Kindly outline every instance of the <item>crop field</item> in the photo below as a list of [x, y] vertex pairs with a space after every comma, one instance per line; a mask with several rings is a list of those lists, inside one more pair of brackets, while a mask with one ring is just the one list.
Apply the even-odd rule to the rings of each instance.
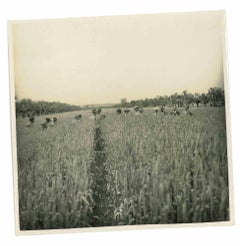
[[97, 122], [89, 118], [92, 111], [81, 111], [83, 118], [79, 121], [72, 121], [77, 112], [58, 114], [58, 124], [43, 131], [40, 125], [44, 120], [44, 116], [36, 117], [34, 125], [30, 128], [26, 128], [26, 119], [18, 118], [17, 123], [18, 194], [19, 204], [20, 230], [67, 228], [144, 224], [162, 224], [225, 221], [229, 220], [229, 205], [228, 172], [225, 118], [225, 107], [197, 107], [191, 109], [193, 116], [185, 115], [182, 108], [179, 116], [169, 115], [154, 115], [152, 109], [144, 109], [143, 116], [136, 116], [131, 112], [127, 115], [116, 115], [115, 109], [102, 109], [107, 118]]

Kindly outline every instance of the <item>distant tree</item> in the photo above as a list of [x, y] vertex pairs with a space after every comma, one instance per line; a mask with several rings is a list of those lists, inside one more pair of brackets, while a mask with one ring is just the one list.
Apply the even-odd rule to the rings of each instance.
[[196, 104], [198, 108], [201, 101], [200, 94], [199, 93], [195, 93], [194, 96], [194, 101]]
[[129, 104], [129, 107], [134, 107], [136, 104], [136, 100], [131, 100]]
[[16, 106], [16, 115], [17, 117], [21, 115], [23, 118], [30, 115], [43, 115], [55, 113], [71, 111], [80, 110], [81, 108], [82, 107], [67, 104], [65, 103], [55, 102], [37, 101], [33, 101], [30, 99], [23, 99], [19, 101], [17, 101], [15, 102]]
[[170, 98], [166, 95], [164, 96], [163, 97], [163, 105], [161, 106], [165, 106], [170, 104]]
[[157, 105], [165, 106], [168, 102], [168, 97], [166, 96], [157, 96], [154, 104]]
[[150, 106], [151, 102], [151, 100], [147, 98], [145, 98], [142, 103], [143, 108], [144, 107], [146, 107]]
[[137, 101], [137, 106], [139, 107], [143, 107], [144, 101], [145, 100], [141, 99]]
[[225, 102], [224, 91], [222, 88], [214, 87], [215, 88], [210, 88], [208, 91], [207, 96], [211, 107], [212, 106], [216, 107], [219, 106], [224, 106]]
[[86, 110], [89, 109], [89, 105], [86, 105], [82, 108]]
[[183, 104], [183, 99], [182, 95], [178, 94], [177, 96], [176, 103], [178, 107], [182, 107], [184, 103]]
[[132, 107], [136, 106], [141, 107], [151, 107], [159, 105], [164, 106], [181, 107], [192, 106], [197, 105], [195, 106], [199, 107], [200, 103], [206, 106], [210, 103], [210, 106], [223, 106], [224, 104], [224, 91], [220, 88], [214, 87], [216, 88], [210, 88], [207, 94], [203, 93], [201, 94], [197, 93], [191, 94], [193, 93], [188, 93], [185, 89], [181, 94], [175, 93], [168, 96], [163, 96], [159, 95], [154, 98], [148, 98], [136, 100], [132, 100], [128, 103], [126, 98], [122, 98], [120, 104], [115, 105], [115, 107]]
[[176, 107], [177, 103], [177, 99], [178, 95], [179, 94], [175, 93], [171, 95], [170, 94], [170, 98], [171, 106]]
[[208, 96], [204, 93], [203, 92], [200, 96], [201, 103], [206, 107], [208, 102]]
[[127, 105], [127, 98], [122, 98], [121, 101], [121, 103], [120, 103], [122, 107], [126, 107]]
[[186, 105], [190, 105], [194, 102], [194, 98], [193, 94], [189, 93], [185, 90], [184, 90], [182, 94], [182, 97], [183, 103], [186, 107]]

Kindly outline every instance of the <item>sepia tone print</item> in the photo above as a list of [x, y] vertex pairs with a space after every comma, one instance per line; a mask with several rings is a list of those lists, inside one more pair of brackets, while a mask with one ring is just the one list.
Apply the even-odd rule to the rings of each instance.
[[228, 109], [225, 51], [225, 17], [222, 11], [209, 12], [100, 17], [56, 20], [11, 21], [9, 25], [9, 31], [13, 132], [13, 154], [15, 159], [16, 217], [17, 231], [35, 231], [51, 229], [89, 228], [143, 225], [175, 225], [214, 222], [232, 222], [230, 166], [229, 157]]

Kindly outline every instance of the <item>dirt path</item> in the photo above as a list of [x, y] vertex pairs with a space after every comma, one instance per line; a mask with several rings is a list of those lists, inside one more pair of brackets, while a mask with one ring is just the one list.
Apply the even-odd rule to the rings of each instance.
[[93, 213], [91, 223], [92, 226], [104, 226], [109, 225], [107, 219], [109, 211], [108, 209], [109, 205], [108, 201], [109, 197], [107, 189], [107, 177], [108, 173], [106, 169], [106, 158], [107, 158], [106, 154], [105, 141], [102, 135], [101, 127], [99, 123], [97, 123], [95, 128], [94, 141], [93, 152], [93, 156], [92, 161], [90, 167], [91, 185], [93, 202], [94, 203], [93, 208]]

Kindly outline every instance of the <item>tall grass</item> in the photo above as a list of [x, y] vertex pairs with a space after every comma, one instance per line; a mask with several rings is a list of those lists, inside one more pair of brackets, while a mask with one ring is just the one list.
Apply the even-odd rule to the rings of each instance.
[[228, 181], [227, 155], [225, 121], [225, 113], [223, 108], [214, 108], [212, 109], [199, 109], [194, 112], [194, 117], [189, 117], [183, 114], [178, 117], [168, 115], [154, 117], [149, 111], [142, 117], [112, 117], [105, 122], [103, 127], [108, 144], [109, 182], [114, 207], [113, 225], [121, 224], [172, 223], [222, 221], [229, 220]]
[[[151, 110], [144, 112], [143, 118], [130, 114], [126, 116], [117, 116], [112, 109], [104, 112], [108, 116], [98, 125], [99, 129], [97, 134], [95, 123], [89, 119], [90, 112], [83, 113], [83, 120], [72, 125], [73, 113], [60, 114], [58, 125], [45, 131], [41, 130], [40, 125], [42, 118], [37, 118], [34, 126], [29, 129], [25, 127], [25, 122], [21, 119], [17, 119], [17, 139], [19, 202], [20, 226], [22, 230], [84, 227], [108, 225], [180, 223], [219, 221], [229, 220], [228, 179], [225, 115], [224, 108], [201, 108], [194, 110], [193, 118], [183, 114], [179, 116], [165, 115], [154, 116]], [[101, 143], [96, 145], [100, 139]]]
[[38, 119], [35, 126], [28, 130], [22, 122], [18, 122], [17, 126], [18, 174], [20, 226], [22, 230], [31, 229], [46, 229], [61, 228], [82, 227], [89, 226], [89, 220], [91, 216], [92, 202], [91, 192], [88, 175], [89, 164], [91, 161], [91, 157], [93, 142], [93, 131], [94, 125], [89, 121], [78, 122], [73, 125], [70, 119], [66, 118], [59, 122], [57, 126], [44, 131], [37, 125], [41, 121]]

